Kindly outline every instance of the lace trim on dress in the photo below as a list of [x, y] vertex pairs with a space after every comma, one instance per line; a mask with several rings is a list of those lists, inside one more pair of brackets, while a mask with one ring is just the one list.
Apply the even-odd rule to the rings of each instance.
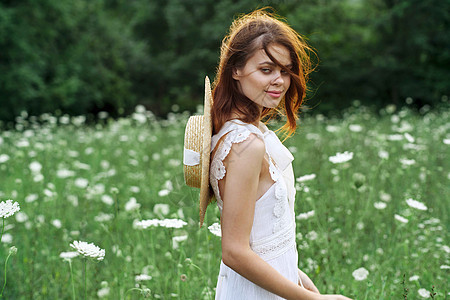
[[286, 215], [287, 211], [288, 204], [287, 189], [284, 183], [283, 179], [277, 180], [277, 185], [275, 191], [276, 202], [274, 206], [273, 214], [277, 219], [273, 226], [273, 233], [280, 231], [283, 228], [285, 228], [289, 220], [288, 216]]
[[243, 126], [236, 126], [236, 128], [231, 130], [219, 146], [211, 163], [210, 169], [211, 177], [210, 183], [216, 195], [217, 201], [219, 206], [222, 210], [223, 202], [220, 196], [218, 184], [218, 181], [225, 177], [226, 171], [223, 161], [226, 158], [230, 151], [233, 143], [240, 143], [244, 141], [249, 137], [251, 133], [256, 133], [251, 131]]
[[295, 246], [295, 225], [292, 221], [291, 224], [285, 227], [274, 235], [271, 235], [267, 238], [252, 242], [250, 245], [253, 251], [266, 261], [277, 257], [281, 255], [287, 251], [293, 246]]

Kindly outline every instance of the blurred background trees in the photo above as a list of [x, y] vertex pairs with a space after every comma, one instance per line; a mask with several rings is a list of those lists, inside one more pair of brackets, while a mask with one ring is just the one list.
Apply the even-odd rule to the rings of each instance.
[[285, 17], [291, 26], [306, 37], [319, 56], [318, 67], [311, 77], [307, 106], [324, 113], [338, 111], [357, 99], [363, 103], [379, 107], [391, 103], [402, 105], [409, 96], [418, 107], [425, 104], [436, 105], [450, 94], [450, 0], [280, 0], [276, 1], [194, 0], [61, 0], [57, 1], [45, 0], [0, 0], [0, 120], [9, 121], [25, 110], [30, 116], [44, 113], [95, 114], [99, 111], [106, 111], [115, 116], [129, 113], [138, 104], [142, 104], [159, 116], [164, 116], [173, 109], [193, 111], [203, 100], [203, 79], [206, 74], [213, 79], [218, 61], [220, 43], [235, 16], [269, 5], [279, 14]]

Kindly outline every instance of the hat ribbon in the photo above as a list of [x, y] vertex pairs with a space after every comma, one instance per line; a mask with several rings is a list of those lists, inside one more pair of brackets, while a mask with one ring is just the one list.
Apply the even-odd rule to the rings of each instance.
[[200, 163], [200, 153], [197, 152], [190, 149], [184, 148], [183, 163], [184, 165], [191, 166], [199, 165]]

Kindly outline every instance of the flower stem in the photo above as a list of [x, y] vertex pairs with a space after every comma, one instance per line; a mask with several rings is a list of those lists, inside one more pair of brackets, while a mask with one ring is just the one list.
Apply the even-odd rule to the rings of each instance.
[[73, 276], [72, 264], [71, 259], [68, 260], [69, 264], [70, 271], [71, 277], [71, 282], [72, 286], [73, 298], [75, 300], [76, 298], [74, 285]]
[[5, 220], [5, 218], [2, 218], [3, 222], [2, 229], [0, 236], [0, 242], [1, 242], [4, 230]]
[[4, 274], [5, 276], [5, 280], [2, 290], [0, 294], [0, 298], [4, 297], [3, 296], [3, 292], [5, 288], [7, 280], [6, 272], [7, 268], [7, 264], [8, 260], [12, 253], [10, 251], [6, 259], [5, 264]]
[[87, 298], [87, 287], [86, 289], [87, 284], [86, 267], [86, 260], [88, 259], [84, 258], [83, 270], [84, 276], [84, 299], [86, 300]]

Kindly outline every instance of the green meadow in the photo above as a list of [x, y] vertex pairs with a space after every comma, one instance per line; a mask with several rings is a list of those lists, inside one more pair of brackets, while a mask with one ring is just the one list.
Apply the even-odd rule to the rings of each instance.
[[[95, 124], [87, 123], [85, 117], [45, 115], [31, 117], [24, 113], [18, 118], [14, 129], [0, 131], [0, 201], [12, 200], [19, 203], [20, 211], [4, 219], [4, 231], [0, 248], [0, 289], [5, 283], [5, 261], [12, 246], [17, 247], [17, 254], [9, 256], [6, 267], [6, 283], [3, 293], [5, 299], [213, 299], [221, 255], [221, 239], [207, 228], [221, 220], [216, 204], [209, 205], [204, 226], [199, 229], [198, 204], [198, 190], [184, 185], [182, 161], [184, 130], [189, 114], [174, 111], [161, 121], [140, 106], [132, 116], [114, 120], [103, 113]], [[354, 299], [446, 299], [449, 295], [450, 243], [449, 238], [450, 136], [449, 109], [415, 111], [391, 105], [377, 112], [355, 103], [339, 117], [301, 114], [296, 134], [284, 142], [296, 158], [293, 163], [296, 180], [297, 242], [300, 268], [308, 274], [322, 293], [341, 293]], [[105, 257], [100, 262], [82, 257], [64, 258], [62, 253], [76, 251], [69, 245], [75, 241], [84, 241], [105, 249]], [[275, 131], [281, 123], [271, 122], [267, 126]], [[169, 219], [183, 220], [176, 227]], [[346, 152], [343, 158], [336, 154]], [[161, 222], [142, 220], [166, 220]]]

